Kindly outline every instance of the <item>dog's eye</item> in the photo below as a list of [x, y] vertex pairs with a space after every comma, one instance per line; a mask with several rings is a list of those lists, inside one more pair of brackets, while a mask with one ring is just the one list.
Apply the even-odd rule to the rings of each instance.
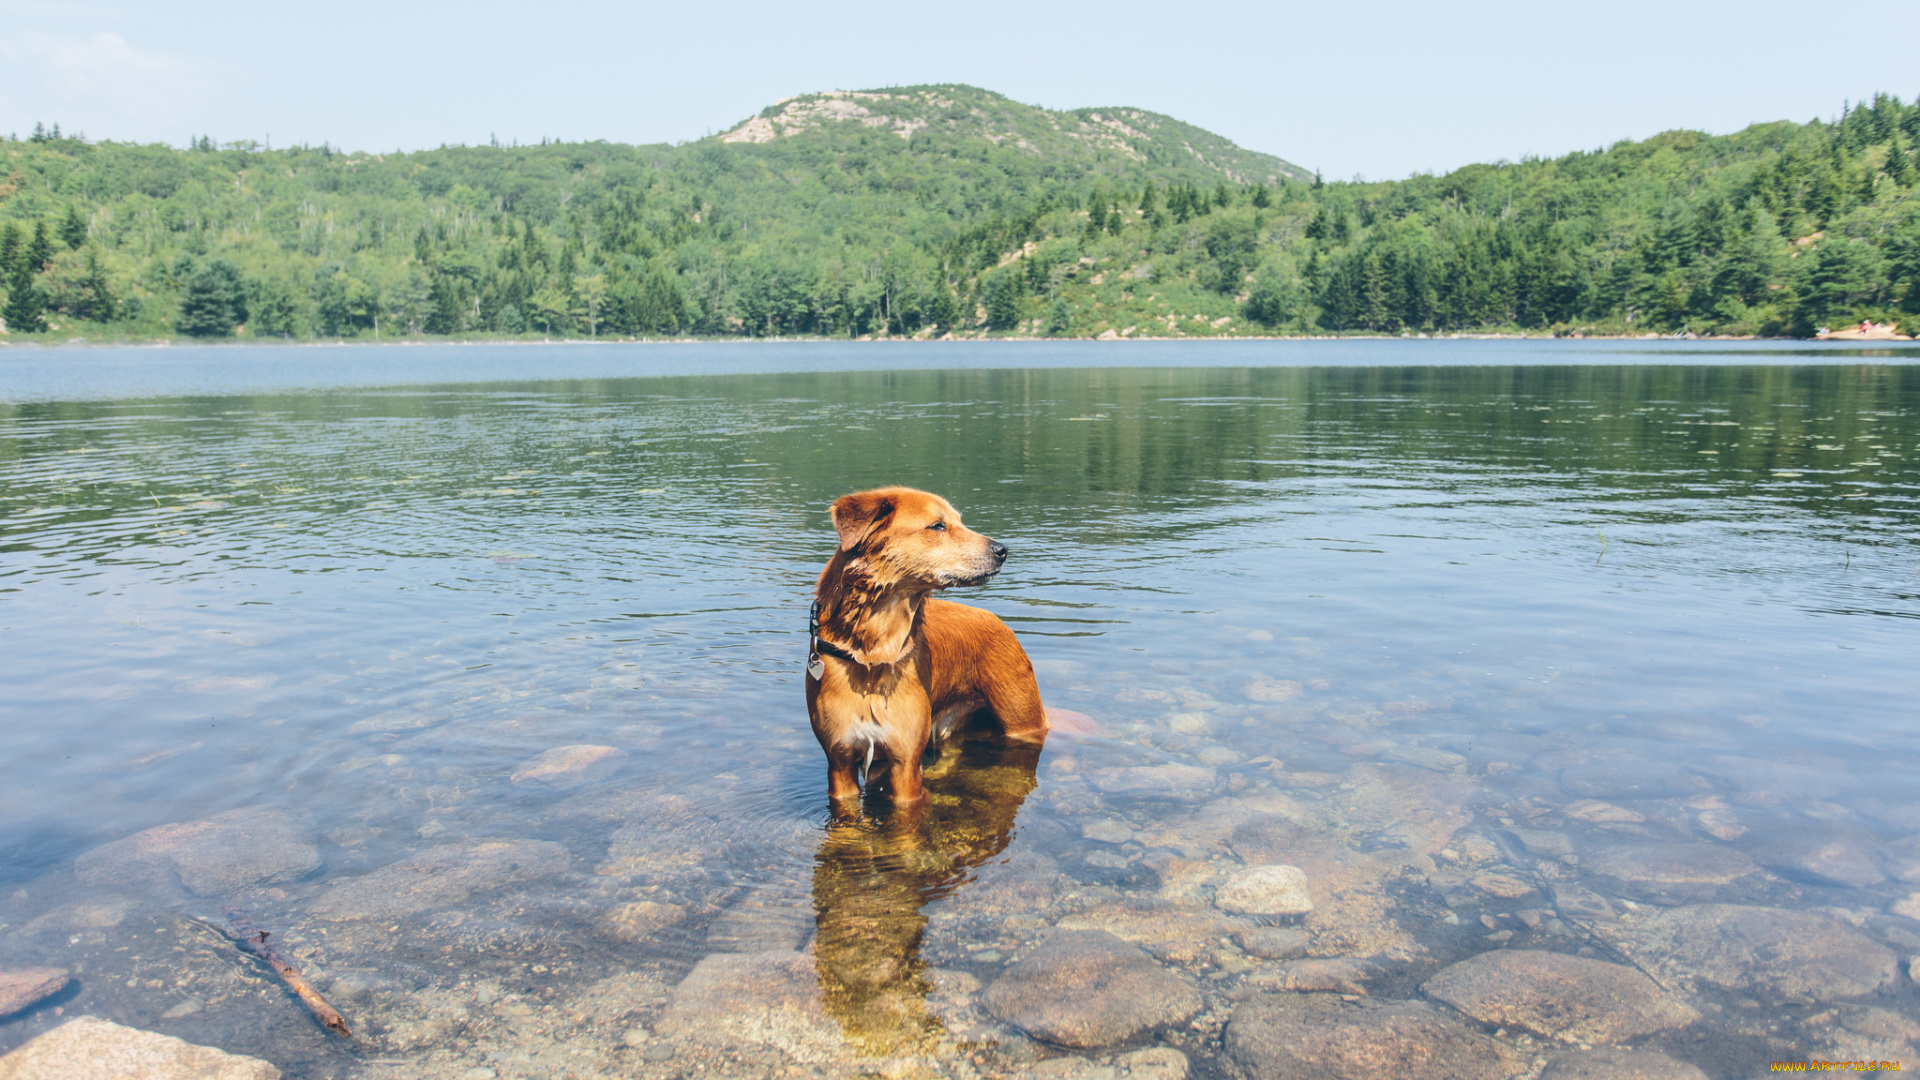
[[944, 522], [935, 522], [927, 526], [927, 530], [944, 532], [948, 530]]

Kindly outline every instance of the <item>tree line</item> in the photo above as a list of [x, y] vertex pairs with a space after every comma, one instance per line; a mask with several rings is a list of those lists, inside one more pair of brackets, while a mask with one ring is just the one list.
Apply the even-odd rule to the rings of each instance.
[[636, 147], [602, 143], [459, 147], [385, 156], [196, 138], [185, 148], [89, 141], [41, 126], [29, 140], [0, 140], [0, 314], [9, 335], [298, 339], [419, 336], [723, 337], [975, 334], [1214, 336], [1225, 334], [1424, 333], [1512, 329], [1568, 332], [1799, 335], [1860, 320], [1920, 324], [1920, 106], [1883, 93], [1826, 121], [1764, 123], [1724, 137], [1681, 131], [1556, 158], [1489, 164], [1391, 182], [1242, 182], [1181, 154], [1035, 154], [1003, 141], [919, 131], [906, 140], [855, 125], [834, 125], [766, 143]]

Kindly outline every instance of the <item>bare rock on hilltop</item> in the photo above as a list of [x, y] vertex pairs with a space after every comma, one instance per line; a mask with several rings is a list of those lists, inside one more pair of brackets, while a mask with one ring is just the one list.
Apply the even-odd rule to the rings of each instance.
[[281, 1071], [266, 1061], [190, 1043], [174, 1037], [124, 1026], [90, 1016], [80, 1016], [38, 1036], [0, 1058], [0, 1080], [230, 1080], [278, 1080]]
[[1427, 994], [1488, 1025], [1524, 1028], [1540, 1035], [1580, 1043], [1614, 1043], [1695, 1022], [1700, 1014], [1674, 998], [1643, 973], [1619, 964], [1543, 951], [1505, 950], [1481, 954], [1441, 970], [1422, 987]]
[[185, 889], [197, 896], [215, 896], [251, 886], [292, 880], [317, 870], [322, 860], [310, 825], [300, 816], [278, 807], [254, 806], [223, 812], [201, 821], [168, 824], [151, 828], [86, 852], [76, 860], [75, 874], [83, 884], [115, 887], [138, 886]]

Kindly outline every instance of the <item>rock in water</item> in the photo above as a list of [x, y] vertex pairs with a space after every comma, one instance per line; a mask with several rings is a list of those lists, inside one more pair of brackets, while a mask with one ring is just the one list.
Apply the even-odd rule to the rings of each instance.
[[1226, 1049], [1245, 1074], [1269, 1080], [1380, 1080], [1384, 1077], [1419, 1077], [1423, 1080], [1508, 1080], [1523, 1070], [1524, 1062], [1513, 1050], [1423, 1002], [1348, 1001], [1319, 994], [1282, 994], [1257, 997], [1235, 1008], [1225, 1032]]
[[1607, 936], [1670, 986], [1691, 978], [1774, 1003], [1810, 1003], [1871, 993], [1895, 977], [1897, 957], [1891, 950], [1835, 918], [1817, 913], [1774, 908], [1708, 904], [1658, 911], [1632, 923], [1599, 924]]
[[127, 1027], [90, 1016], [81, 1016], [42, 1034], [0, 1058], [0, 1080], [278, 1080], [281, 1071], [266, 1061], [193, 1044], [171, 1036]]
[[1672, 998], [1646, 975], [1629, 967], [1558, 953], [1514, 950], [1484, 953], [1442, 970], [1422, 987], [1427, 994], [1488, 1025], [1521, 1027], [1543, 1036], [1583, 1043], [1613, 1043], [1691, 1023], [1700, 1017], [1692, 1008]]
[[740, 954], [712, 954], [703, 959], [676, 988], [655, 1030], [662, 1036], [722, 1048], [751, 1043], [777, 1047], [798, 1061], [816, 1063], [843, 1060], [852, 1050], [825, 1009], [814, 959], [795, 951]]
[[985, 1005], [994, 1016], [1048, 1042], [1080, 1049], [1110, 1046], [1152, 1029], [1186, 1022], [1202, 1008], [1198, 992], [1183, 978], [1162, 967], [1143, 951], [1102, 930], [1057, 930], [1029, 955], [1013, 964], [986, 992]]
[[1707, 1075], [1697, 1067], [1653, 1051], [1615, 1048], [1604, 1048], [1586, 1052], [1569, 1052], [1556, 1055], [1541, 1074], [1539, 1080], [1708, 1080]]
[[311, 829], [297, 816], [279, 807], [255, 806], [224, 812], [201, 821], [161, 825], [86, 852], [76, 860], [75, 873], [83, 884], [105, 886], [145, 885], [166, 888], [181, 887], [198, 896], [214, 896], [250, 886], [286, 881], [311, 873], [322, 864]]
[[1584, 866], [1591, 873], [1617, 878], [1622, 881], [1658, 890], [1662, 887], [1695, 887], [1724, 885], [1759, 869], [1746, 855], [1732, 849], [1704, 843], [1621, 843], [1601, 847], [1586, 856]]
[[325, 920], [335, 921], [413, 913], [460, 903], [477, 891], [549, 877], [568, 868], [569, 854], [562, 845], [549, 841], [486, 839], [435, 847], [365, 875], [333, 886], [314, 901], [311, 911]]
[[570, 790], [612, 775], [621, 768], [629, 755], [615, 747], [583, 744], [558, 747], [546, 751], [522, 763], [509, 777], [515, 786], [543, 788], [554, 790]]
[[1216, 892], [1215, 905], [1230, 912], [1258, 915], [1304, 914], [1313, 910], [1313, 903], [1309, 894], [1307, 874], [1293, 865], [1276, 864], [1253, 867], [1235, 874]]
[[57, 993], [69, 983], [71, 977], [66, 970], [46, 968], [28, 968], [24, 969], [0, 969], [0, 1019], [19, 1012]]

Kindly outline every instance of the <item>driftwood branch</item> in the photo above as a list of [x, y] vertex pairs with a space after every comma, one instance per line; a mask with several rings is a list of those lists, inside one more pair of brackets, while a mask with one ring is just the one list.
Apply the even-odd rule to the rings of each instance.
[[322, 997], [296, 965], [269, 942], [270, 934], [253, 927], [242, 912], [233, 908], [223, 908], [230, 927], [222, 927], [208, 920], [198, 920], [235, 943], [241, 950], [264, 961], [286, 986], [296, 994], [325, 1027], [344, 1037], [351, 1038], [352, 1033], [343, 1015]]

